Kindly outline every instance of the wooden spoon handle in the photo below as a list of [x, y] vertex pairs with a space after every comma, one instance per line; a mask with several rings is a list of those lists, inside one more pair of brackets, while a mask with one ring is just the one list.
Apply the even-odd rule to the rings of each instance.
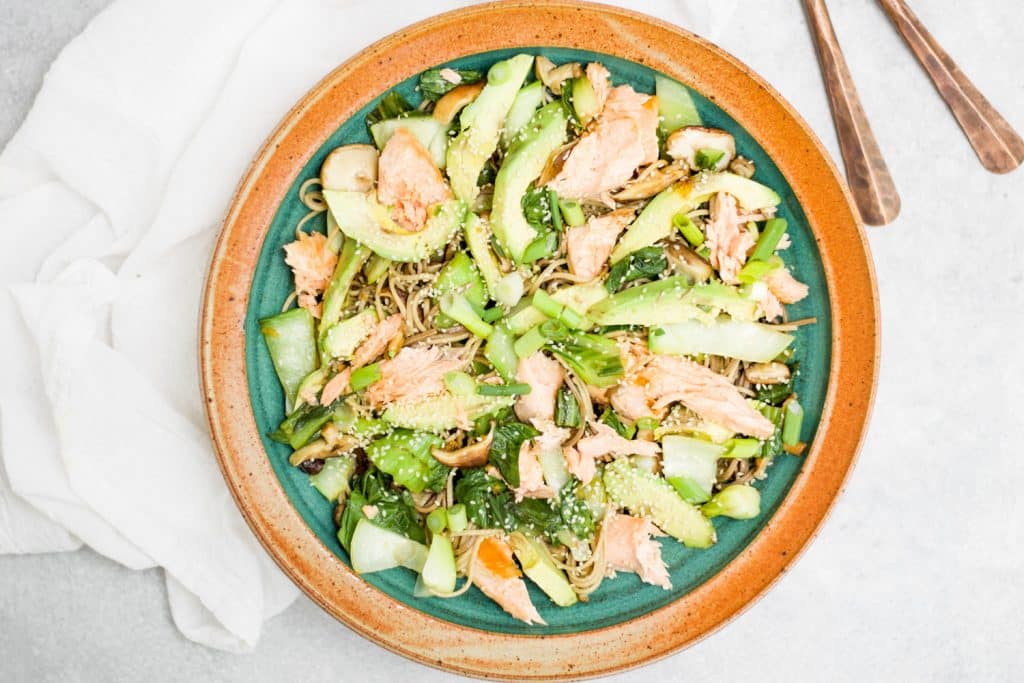
[[1024, 141], [976, 88], [925, 28], [903, 0], [878, 0], [883, 8], [932, 80], [939, 93], [946, 102], [985, 168], [993, 173], [1006, 173], [1015, 169], [1024, 161]]
[[870, 225], [885, 225], [895, 219], [899, 213], [901, 205], [899, 196], [863, 109], [833, 28], [824, 0], [803, 0], [815, 41], [850, 187], [863, 221]]

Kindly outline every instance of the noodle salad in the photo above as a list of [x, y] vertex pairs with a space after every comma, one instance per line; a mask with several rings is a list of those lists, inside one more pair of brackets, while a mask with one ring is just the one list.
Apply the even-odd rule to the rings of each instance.
[[544, 57], [521, 53], [482, 71], [441, 67], [420, 74], [416, 107], [391, 90], [365, 119], [374, 144], [351, 144], [334, 149], [299, 194], [308, 211], [283, 251], [296, 286], [280, 312], [259, 324], [285, 395], [287, 415], [270, 437], [292, 448], [290, 460], [334, 506], [338, 538], [359, 574], [404, 567], [417, 572], [416, 596], [452, 598], [475, 586], [511, 615], [527, 623], [544, 623], [526, 588], [528, 579], [561, 608], [589, 599], [605, 578], [626, 571], [668, 591], [672, 580], [656, 537], [667, 536], [692, 548], [715, 544], [715, 518], [752, 519], [761, 513], [756, 485], [781, 453], [801, 454], [802, 409], [792, 388], [798, 369], [791, 332], [814, 320], [788, 321], [785, 307], [809, 294], [776, 253], [789, 245], [786, 220], [775, 215], [780, 196], [760, 182], [728, 132], [705, 127], [685, 86], [658, 76], [654, 95], [616, 84], [601, 63], [555, 65]]

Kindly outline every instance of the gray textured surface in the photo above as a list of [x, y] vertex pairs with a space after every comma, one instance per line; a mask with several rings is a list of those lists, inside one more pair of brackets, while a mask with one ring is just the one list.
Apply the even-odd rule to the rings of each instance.
[[[1024, 212], [1024, 171], [1000, 178], [983, 172], [932, 88], [874, 4], [856, 0], [829, 2], [863, 99], [904, 199], [904, 213], [897, 225], [871, 233], [883, 304], [883, 365], [874, 422], [855, 475], [817, 542], [782, 582], [743, 617], [699, 646], [621, 680], [937, 680], [1019, 680], [1016, 659], [1024, 643], [1019, 616], [1023, 607], [1024, 535], [1019, 519], [1024, 511], [1006, 475], [1019, 467], [1015, 440], [1024, 406], [1019, 380], [1024, 373], [1018, 351], [1024, 296], [1020, 217]], [[171, 622], [158, 573], [128, 571], [88, 551], [62, 555], [0, 557], [0, 681], [393, 680], [414, 676], [425, 682], [450, 678], [382, 651], [338, 625], [305, 598], [266, 626], [261, 646], [252, 655], [236, 656], [210, 650], [183, 640]], [[973, 2], [968, 16], [956, 0], [917, 1], [917, 12], [981, 88], [1018, 129], [1024, 129], [1024, 48], [1018, 33], [1023, 13], [1018, 0]], [[794, 0], [749, 2], [721, 43], [772, 82], [815, 128], [834, 154], [836, 146], [799, 4]], [[6, 141], [24, 115], [49, 62], [106, 0], [4, 0], [0, 6], [0, 142]]]

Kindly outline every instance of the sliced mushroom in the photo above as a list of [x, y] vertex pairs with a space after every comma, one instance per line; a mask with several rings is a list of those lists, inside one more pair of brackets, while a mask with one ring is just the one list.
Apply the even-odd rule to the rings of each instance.
[[556, 177], [561, 170], [569, 156], [572, 150], [578, 142], [578, 137], [577, 139], [561, 148], [552, 155], [549, 159], [536, 182], [536, 187], [542, 187]]
[[620, 202], [646, 199], [654, 196], [684, 177], [688, 175], [688, 168], [682, 163], [667, 164], [664, 160], [659, 160], [645, 168], [639, 175], [622, 189], [611, 195], [613, 199]]
[[737, 156], [728, 166], [730, 172], [745, 178], [752, 178], [756, 169], [753, 161], [742, 156]]
[[360, 445], [359, 439], [354, 436], [342, 433], [334, 423], [328, 422], [321, 430], [321, 436], [328, 444], [331, 448], [332, 454], [338, 454], [352, 451]]
[[491, 431], [484, 437], [473, 443], [456, 450], [450, 451], [436, 448], [431, 451], [434, 458], [443, 464], [452, 467], [464, 468], [481, 466], [487, 463], [487, 457], [493, 438], [493, 425]]
[[581, 77], [584, 73], [583, 66], [577, 62], [571, 62], [557, 66], [547, 58], [543, 56], [537, 56], [534, 64], [536, 77], [555, 95], [561, 95], [561, 85], [568, 79]]
[[288, 460], [290, 464], [297, 467], [306, 461], [315, 460], [323, 460], [330, 456], [333, 450], [324, 438], [319, 438], [300, 448], [294, 451]]
[[365, 144], [353, 144], [339, 147], [332, 151], [325, 160], [321, 168], [321, 183], [324, 189], [361, 192], [367, 192], [372, 189], [377, 179], [378, 161], [378, 152], [374, 146]]
[[754, 363], [746, 367], [745, 372], [746, 377], [751, 383], [764, 385], [784, 383], [790, 379], [791, 373], [788, 366], [779, 362], [771, 362], [767, 363]]
[[732, 135], [725, 131], [718, 129], [691, 126], [682, 128], [670, 134], [666, 141], [666, 151], [673, 159], [685, 161], [693, 170], [698, 170], [697, 155], [700, 150], [707, 149], [722, 151], [724, 155], [713, 165], [712, 170], [720, 171], [726, 168], [736, 155], [735, 141]]
[[400, 329], [389, 341], [386, 349], [388, 358], [394, 358], [399, 352], [403, 346], [405, 341], [405, 336], [404, 329]]
[[693, 251], [679, 242], [672, 242], [665, 247], [665, 252], [673, 271], [687, 276], [697, 283], [708, 281], [713, 276], [714, 272], [710, 264]]
[[454, 88], [438, 100], [432, 114], [433, 118], [440, 123], [446, 125], [452, 122], [461, 109], [476, 99], [485, 86], [484, 80], [475, 83], [460, 85]]

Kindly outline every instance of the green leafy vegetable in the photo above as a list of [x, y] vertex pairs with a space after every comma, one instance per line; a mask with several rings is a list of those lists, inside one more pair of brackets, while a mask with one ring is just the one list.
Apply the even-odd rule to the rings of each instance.
[[392, 90], [383, 96], [378, 104], [366, 117], [366, 122], [368, 127], [383, 120], [396, 118], [413, 110], [413, 108], [397, 90]]
[[527, 424], [516, 421], [510, 421], [495, 427], [493, 439], [488, 455], [488, 461], [500, 471], [505, 480], [514, 487], [519, 486], [519, 453], [522, 443], [539, 435], [539, 431]]
[[627, 283], [642, 278], [655, 278], [668, 268], [668, 261], [663, 248], [651, 246], [633, 252], [626, 258], [615, 263], [610, 270], [605, 285], [607, 290], [613, 294], [621, 289]]
[[[459, 85], [476, 83], [481, 80], [483, 76], [481, 72], [469, 69], [455, 69], [447, 67], [429, 69], [421, 74], [419, 80], [419, 88], [424, 97], [434, 102]], [[458, 77], [450, 81], [445, 76], [451, 76], [453, 71]]]
[[635, 436], [637, 429], [635, 425], [628, 425], [623, 423], [615, 411], [611, 408], [607, 408], [602, 414], [599, 421], [605, 424], [613, 429], [622, 437], [626, 439], [631, 439]]
[[563, 386], [559, 390], [556, 397], [555, 422], [557, 426], [562, 427], [574, 428], [580, 426], [582, 419], [579, 405], [576, 398], [570, 390]]
[[396, 490], [391, 485], [391, 478], [372, 465], [365, 473], [356, 477], [340, 521], [338, 538], [348, 552], [352, 535], [359, 520], [365, 517], [363, 507], [372, 505], [376, 512], [369, 521], [382, 528], [396, 532], [419, 542], [425, 542], [425, 533], [420, 523], [409, 492]]
[[440, 491], [443, 487], [450, 469], [431, 456], [431, 448], [443, 446], [443, 441], [436, 435], [404, 429], [397, 429], [386, 436], [367, 445], [365, 449], [368, 458], [377, 468], [393, 477], [396, 483], [414, 493], [418, 493], [424, 490]]
[[584, 382], [599, 387], [609, 386], [617, 381], [624, 371], [618, 347], [615, 341], [604, 336], [573, 331], [569, 331], [564, 339], [548, 342], [547, 348], [564, 360], [570, 367]]
[[512, 494], [503, 482], [489, 475], [482, 469], [472, 469], [464, 473], [455, 485], [455, 499], [465, 507], [468, 519], [479, 529], [496, 528], [511, 530], [516, 527], [516, 518], [514, 514], [514, 500]]
[[788, 381], [776, 384], [764, 385], [755, 390], [755, 398], [760, 401], [775, 406], [780, 406], [793, 392], [793, 382], [799, 371], [799, 363], [795, 362], [789, 365], [790, 371], [790, 378]]
[[[547, 231], [555, 229], [555, 212], [558, 211], [557, 205], [557, 196], [554, 192], [550, 192], [545, 188], [531, 187], [524, 193], [521, 202], [524, 216], [529, 224], [538, 232], [542, 234]], [[553, 196], [556, 202], [552, 203]]]
[[335, 416], [335, 411], [342, 410], [346, 407], [339, 400], [327, 406], [316, 406], [305, 404], [294, 411], [283, 421], [276, 430], [269, 435], [272, 440], [289, 445], [294, 449], [298, 449], [307, 444], [317, 435], [322, 427]]

